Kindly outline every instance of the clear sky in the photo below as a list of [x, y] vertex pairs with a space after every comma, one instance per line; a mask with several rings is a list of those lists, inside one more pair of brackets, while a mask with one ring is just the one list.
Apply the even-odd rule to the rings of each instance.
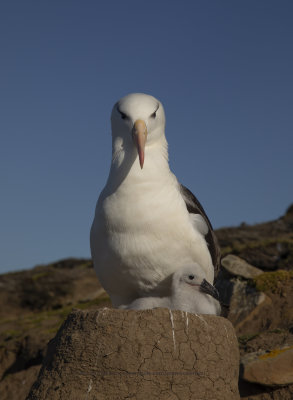
[[111, 153], [110, 116], [112, 106], [121, 97], [131, 92], [145, 92], [159, 98], [164, 105], [167, 119], [166, 134], [169, 145], [170, 164], [174, 173], [201, 201], [215, 228], [236, 225], [244, 221], [250, 224], [275, 219], [282, 215], [293, 200], [293, 131], [293, 1], [249, 0], [242, 1], [210, 0], [147, 0], [100, 1], [96, 0], [5, 0], [0, 3], [0, 177], [1, 181], [0, 234], [0, 271], [12, 271], [72, 256], [89, 257], [89, 232], [96, 201], [108, 175]]

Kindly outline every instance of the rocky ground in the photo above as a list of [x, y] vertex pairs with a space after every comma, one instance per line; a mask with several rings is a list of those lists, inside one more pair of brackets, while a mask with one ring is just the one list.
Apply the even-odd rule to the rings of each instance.
[[[239, 227], [221, 229], [216, 232], [222, 249], [222, 269], [217, 284], [224, 307], [224, 313], [234, 326], [238, 337], [241, 359], [241, 375], [239, 383], [241, 398], [249, 400], [288, 400], [293, 398], [293, 204], [284, 216], [275, 221], [251, 226], [243, 224]], [[97, 280], [90, 260], [69, 259], [48, 265], [35, 267], [31, 270], [7, 274], [0, 276], [0, 394], [1, 400], [24, 400], [38, 374], [47, 346], [48, 341], [54, 337], [61, 324], [73, 308], [84, 309], [93, 309], [111, 306], [109, 299]]]
[[225, 318], [212, 315], [200, 316], [162, 308], [150, 310], [122, 310], [105, 308], [98, 310], [74, 310], [68, 317], [50, 344], [39, 376], [26, 400], [58, 400], [62, 399], [113, 400], [147, 400], [151, 399], [168, 400], [239, 400], [238, 384], [239, 368], [239, 360], [238, 341], [231, 323]]

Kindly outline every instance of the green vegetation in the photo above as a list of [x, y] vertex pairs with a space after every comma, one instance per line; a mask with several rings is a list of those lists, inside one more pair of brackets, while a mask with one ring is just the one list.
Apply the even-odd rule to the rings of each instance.
[[98, 306], [105, 301], [109, 299], [107, 295], [85, 302], [80, 302], [73, 305], [69, 305], [56, 309], [54, 309], [28, 315], [23, 321], [24, 324], [31, 327], [39, 325], [45, 320], [52, 319], [58, 319], [62, 322], [74, 308], [81, 309], [86, 309], [94, 306]]
[[51, 274], [52, 274], [52, 271], [44, 271], [42, 272], [36, 273], [32, 275], [32, 279], [35, 281], [36, 281], [41, 278], [46, 277]]
[[91, 260], [88, 261], [84, 263], [79, 265], [78, 268], [85, 269], [94, 267], [93, 266], [93, 264]]
[[3, 332], [2, 333], [3, 336], [6, 341], [11, 339], [14, 338], [21, 336], [22, 332], [18, 330], [17, 330], [9, 329], [11, 330], [7, 330]]
[[56, 335], [56, 334], [58, 331], [61, 325], [59, 322], [57, 325], [47, 329], [43, 330], [43, 331], [49, 335]]
[[282, 289], [282, 283], [289, 280], [293, 279], [293, 271], [279, 270], [278, 271], [268, 272], [262, 274], [258, 276], [253, 279], [252, 283], [258, 291], [263, 292], [281, 293]]
[[105, 295], [87, 302], [80, 302], [75, 305], [74, 308], [83, 309], [81, 310], [89, 308], [93, 306], [98, 306], [103, 302], [109, 300], [108, 294], [107, 296], [105, 293]]
[[281, 237], [277, 238], [269, 238], [251, 241], [245, 243], [241, 243], [237, 241], [233, 242], [230, 246], [227, 246], [221, 249], [222, 256], [224, 256], [232, 253], [238, 255], [242, 253], [243, 251], [247, 250], [260, 248], [261, 249], [271, 246], [277, 246], [277, 244], [283, 244], [288, 245], [289, 249], [293, 249], [293, 238], [291, 237]]
[[273, 333], [280, 334], [288, 332], [284, 329], [277, 328], [275, 329], [267, 331], [270, 333]]
[[258, 333], [254, 334], [249, 334], [243, 335], [238, 337], [238, 340], [239, 344], [245, 345], [246, 343], [255, 338], [260, 334]]
[[[52, 309], [35, 313], [30, 313], [21, 317], [11, 318], [6, 318], [1, 320], [3, 331], [0, 330], [0, 348], [5, 347], [5, 342], [12, 340], [18, 340], [31, 332], [37, 330], [40, 332], [44, 333], [51, 337], [55, 335], [63, 322], [74, 308], [79, 309], [97, 308], [99, 306], [104, 302], [110, 300], [106, 294], [90, 301], [80, 302], [72, 305], [68, 305], [56, 309]], [[4, 328], [3, 324], [7, 325], [6, 329]], [[17, 330], [13, 328], [17, 326]]]

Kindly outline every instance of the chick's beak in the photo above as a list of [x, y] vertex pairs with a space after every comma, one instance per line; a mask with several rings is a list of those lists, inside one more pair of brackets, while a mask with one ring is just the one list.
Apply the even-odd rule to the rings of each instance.
[[139, 119], [135, 121], [132, 131], [132, 136], [137, 148], [139, 159], [141, 169], [143, 168], [144, 160], [144, 153], [145, 145], [147, 138], [147, 129], [146, 125], [144, 121], [140, 119]]
[[217, 289], [211, 284], [204, 279], [203, 280], [200, 286], [200, 290], [205, 293], [208, 294], [213, 297], [217, 300], [219, 300], [219, 293]]

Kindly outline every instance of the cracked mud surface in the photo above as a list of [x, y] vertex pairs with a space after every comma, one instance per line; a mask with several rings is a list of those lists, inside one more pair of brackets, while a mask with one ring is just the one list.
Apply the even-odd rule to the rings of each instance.
[[201, 316], [175, 311], [171, 315], [168, 309], [159, 309], [143, 311], [103, 309], [99, 311], [75, 311], [71, 313], [54, 340], [50, 344], [43, 368], [27, 400], [60, 399], [110, 400], [115, 399], [166, 399], [230, 400], [239, 399], [238, 388], [238, 375], [239, 353], [237, 340], [231, 323], [224, 318], [212, 316]]

